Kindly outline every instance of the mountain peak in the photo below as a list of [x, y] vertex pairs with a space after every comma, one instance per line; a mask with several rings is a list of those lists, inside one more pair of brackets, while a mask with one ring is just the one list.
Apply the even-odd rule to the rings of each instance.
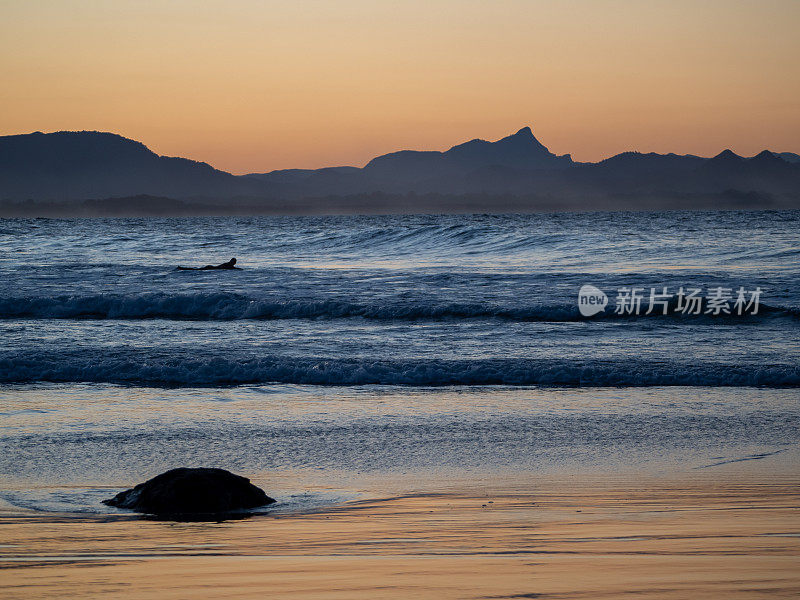
[[538, 154], [546, 155], [550, 154], [549, 150], [537, 140], [532, 131], [531, 127], [525, 126], [520, 129], [515, 133], [505, 137], [495, 142], [488, 143], [498, 147], [514, 147], [516, 151], [531, 152]]
[[529, 126], [525, 126], [518, 130], [512, 137], [528, 137], [533, 138], [534, 136], [532, 130]]
[[784, 160], [768, 150], [764, 150], [753, 157], [754, 159], [765, 160]]
[[731, 150], [730, 149], [726, 149], [711, 159], [717, 161], [735, 161], [739, 162], [744, 160], [744, 158], [738, 155]]
[[563, 168], [571, 163], [571, 157], [560, 157], [553, 154], [535, 138], [530, 127], [525, 126], [513, 134], [493, 142], [477, 139], [455, 146], [442, 154], [443, 158], [453, 164], [457, 164], [464, 168], [506, 167], [520, 169]]

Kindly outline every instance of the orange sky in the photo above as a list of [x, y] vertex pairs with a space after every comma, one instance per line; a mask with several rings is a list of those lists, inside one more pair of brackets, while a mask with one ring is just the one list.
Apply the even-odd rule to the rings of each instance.
[[497, 139], [529, 124], [537, 137], [555, 153], [571, 153], [576, 160], [595, 160], [630, 149], [712, 155], [727, 147], [749, 156], [763, 149], [800, 152], [800, 1], [796, 0], [551, 0], [338, 0], [294, 1], [0, 0], [0, 134], [87, 129], [111, 131], [142, 141], [157, 153], [193, 158], [236, 173], [346, 164], [361, 165], [373, 156], [402, 148], [442, 149], [471, 138]]

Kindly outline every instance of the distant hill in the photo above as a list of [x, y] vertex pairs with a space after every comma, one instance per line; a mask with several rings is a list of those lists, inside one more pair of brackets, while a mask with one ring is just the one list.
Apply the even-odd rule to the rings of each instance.
[[374, 158], [364, 168], [364, 174], [376, 182], [382, 180], [406, 187], [412, 182], [427, 187], [447, 187], [453, 179], [470, 175], [483, 170], [490, 171], [498, 169], [524, 173], [544, 169], [563, 169], [573, 164], [570, 156], [556, 156], [537, 140], [529, 127], [524, 127], [516, 133], [495, 142], [474, 139], [443, 152], [431, 151], [399, 151]]
[[115, 134], [91, 131], [76, 132], [37, 133], [0, 137], [0, 198], [64, 200], [145, 194], [179, 197], [239, 194], [256, 191], [255, 187], [228, 173], [216, 169], [205, 163], [186, 159], [158, 156], [141, 143]]
[[800, 163], [800, 155], [795, 153], [787, 152], [777, 153], [777, 156], [790, 163]]
[[758, 190], [767, 191], [773, 194], [790, 194], [800, 192], [800, 165], [788, 162], [776, 154], [766, 150], [751, 158], [740, 157], [728, 149], [718, 155], [704, 162], [698, 170], [704, 188], [710, 191], [723, 187], [744, 190]]
[[[726, 150], [711, 158], [686, 155], [626, 152], [595, 163], [576, 163], [567, 155], [557, 156], [538, 141], [528, 126], [515, 133], [496, 141], [472, 140], [443, 151], [397, 151], [374, 158], [362, 168], [344, 166], [319, 169], [293, 169], [236, 176], [201, 162], [157, 155], [141, 143], [110, 133], [84, 131], [0, 136], [0, 214], [74, 213], [79, 214], [249, 214], [357, 212], [429, 212], [490, 211], [703, 208], [775, 208], [800, 207], [800, 155], [765, 151], [749, 159]], [[58, 203], [73, 203], [67, 209]]]

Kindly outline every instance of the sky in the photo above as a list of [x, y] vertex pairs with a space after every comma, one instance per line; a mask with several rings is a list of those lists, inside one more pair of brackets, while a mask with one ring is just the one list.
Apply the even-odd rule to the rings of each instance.
[[571, 153], [575, 160], [594, 161], [628, 150], [686, 153], [711, 156], [726, 148], [748, 156], [765, 149], [800, 152], [800, 0], [550, 0], [284, 0], [185, 0], [0, 0], [0, 135], [57, 130], [107, 130], [141, 141], [157, 153], [201, 160], [234, 173], [363, 164], [376, 155], [402, 149], [443, 149], [472, 138], [496, 140], [529, 124], [539, 140], [557, 154]]

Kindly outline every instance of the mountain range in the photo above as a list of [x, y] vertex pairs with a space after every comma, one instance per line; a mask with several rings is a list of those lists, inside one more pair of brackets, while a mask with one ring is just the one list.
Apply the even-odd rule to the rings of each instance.
[[185, 214], [194, 212], [211, 214], [368, 212], [495, 212], [499, 211], [703, 208], [800, 208], [800, 155], [764, 151], [749, 159], [726, 150], [711, 158], [686, 155], [626, 152], [595, 163], [575, 162], [570, 155], [555, 155], [538, 141], [528, 126], [511, 135], [494, 142], [475, 139], [442, 151], [399, 151], [373, 158], [363, 168], [347, 167], [284, 170], [236, 176], [190, 159], [159, 156], [139, 142], [111, 133], [89, 131], [22, 134], [0, 137], [0, 213], [71, 212], [81, 214]]

